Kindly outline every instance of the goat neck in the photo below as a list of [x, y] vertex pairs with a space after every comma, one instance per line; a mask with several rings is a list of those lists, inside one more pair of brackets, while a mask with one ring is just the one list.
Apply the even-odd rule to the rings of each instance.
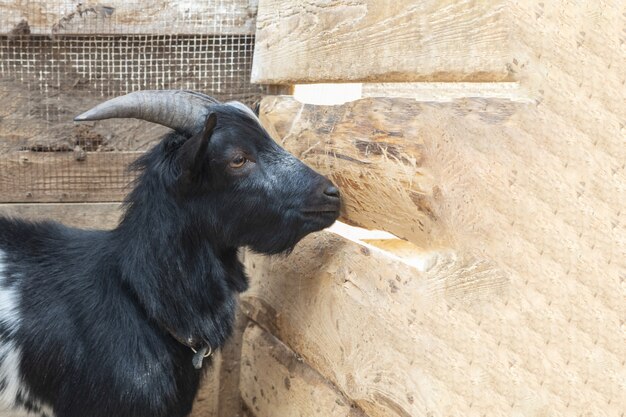
[[136, 188], [130, 195], [125, 216], [113, 235], [116, 241], [113, 247], [118, 247], [122, 280], [143, 307], [149, 319], [179, 340], [192, 347], [207, 344], [214, 349], [222, 345], [231, 332], [236, 304], [235, 293], [244, 291], [248, 285], [243, 265], [238, 259], [238, 247], [220, 247], [213, 231], [199, 227], [178, 209], [176, 200], [168, 198], [157, 199], [153, 196], [167, 196], [161, 184], [151, 181], [152, 175], [143, 175], [140, 179]]

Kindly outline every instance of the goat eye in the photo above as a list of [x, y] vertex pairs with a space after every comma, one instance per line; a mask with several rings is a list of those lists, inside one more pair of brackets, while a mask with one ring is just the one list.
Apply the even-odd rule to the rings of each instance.
[[237, 156], [230, 162], [229, 166], [232, 168], [241, 168], [247, 161], [248, 163], [248, 159], [242, 156]]

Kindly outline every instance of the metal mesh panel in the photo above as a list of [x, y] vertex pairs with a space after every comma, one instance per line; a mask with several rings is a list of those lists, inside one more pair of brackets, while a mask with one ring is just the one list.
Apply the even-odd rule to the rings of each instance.
[[27, 91], [36, 91], [48, 96], [55, 90], [64, 89], [85, 90], [102, 97], [106, 97], [144, 89], [184, 88], [204, 91], [219, 98], [233, 98], [250, 102], [262, 93], [262, 88], [250, 84], [251, 59], [254, 42], [253, 35], [129, 35], [92, 35], [65, 37], [53, 40], [42, 36], [0, 37], [0, 77], [23, 84]]
[[[203, 92], [222, 100], [236, 99], [252, 105], [265, 92], [265, 88], [249, 83], [254, 43], [255, 2], [246, 0], [197, 2], [187, 1], [158, 1], [147, 4], [136, 1], [111, 1], [113, 12], [100, 6], [79, 5], [72, 1], [45, 1], [11, 2], [0, 0], [0, 103], [0, 192], [0, 201], [116, 201], [124, 194], [121, 186], [133, 178], [123, 167], [137, 155], [128, 152], [146, 150], [168, 129], [134, 120], [105, 121], [78, 125], [72, 122], [72, 117], [110, 97], [145, 89], [189, 89]], [[19, 14], [6, 5], [20, 7]]]

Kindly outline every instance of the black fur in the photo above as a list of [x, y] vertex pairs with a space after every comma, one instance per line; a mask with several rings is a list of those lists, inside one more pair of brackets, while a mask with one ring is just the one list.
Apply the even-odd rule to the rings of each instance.
[[[34, 223], [0, 217], [0, 249], [5, 255], [5, 286], [13, 285], [19, 290], [21, 324], [16, 334], [0, 330], [0, 344], [10, 338], [22, 352], [20, 369], [29, 398], [19, 398], [22, 405], [29, 403], [35, 412], [41, 403], [52, 406], [56, 417], [181, 417], [189, 414], [202, 373], [192, 367], [192, 350], [177, 340], [190, 340], [194, 344], [209, 343], [214, 350], [221, 347], [231, 332], [236, 304], [235, 294], [248, 288], [247, 277], [237, 255], [243, 245], [262, 253], [273, 254], [288, 251], [305, 235], [331, 225], [338, 215], [339, 198], [331, 183], [279, 147], [251, 115], [230, 105], [218, 105], [208, 119], [203, 131], [190, 138], [171, 133], [133, 165], [142, 172], [127, 200], [125, 213], [118, 227], [111, 231], [89, 231], [66, 227], [53, 222]], [[249, 160], [238, 169], [241, 155]]]

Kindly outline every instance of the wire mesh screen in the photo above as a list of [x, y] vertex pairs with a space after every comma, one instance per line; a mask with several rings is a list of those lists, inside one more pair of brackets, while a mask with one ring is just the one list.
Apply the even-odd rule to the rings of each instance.
[[136, 120], [113, 120], [78, 125], [71, 120], [74, 116], [108, 98], [134, 91], [148, 89], [186, 89], [200, 91], [222, 100], [236, 99], [250, 105], [266, 92], [265, 87], [250, 84], [254, 36], [255, 0], [179, 1], [174, 0], [149, 2], [113, 0], [105, 6], [65, 0], [16, 1], [0, 0], [0, 100], [3, 104], [0, 108], [0, 201], [118, 201], [126, 191], [124, 186], [133, 179], [125, 167], [138, 153], [150, 147], [168, 129]]

